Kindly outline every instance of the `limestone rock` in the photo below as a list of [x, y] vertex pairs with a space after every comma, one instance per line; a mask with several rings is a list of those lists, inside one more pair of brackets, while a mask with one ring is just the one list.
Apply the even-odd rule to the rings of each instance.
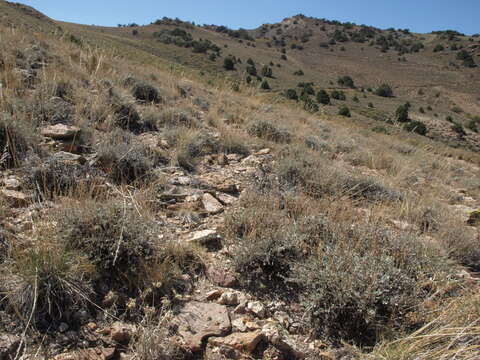
[[195, 352], [201, 350], [202, 342], [205, 339], [212, 336], [225, 336], [231, 329], [231, 324], [228, 312], [225, 306], [213, 303], [206, 303], [194, 301], [185, 304], [177, 316], [175, 320], [178, 326], [178, 332], [183, 338], [186, 344], [190, 350]]
[[234, 333], [228, 336], [221, 338], [217, 337], [213, 337], [209, 339], [209, 344], [216, 346], [225, 346], [233, 348], [237, 350], [245, 351], [250, 352], [254, 351], [257, 345], [262, 341], [264, 337], [261, 331], [254, 331], [256, 332], [242, 333]]
[[7, 190], [19, 190], [21, 186], [21, 182], [16, 178], [8, 178], [3, 181], [4, 185]]
[[218, 301], [219, 304], [226, 305], [235, 306], [239, 304], [238, 294], [236, 292], [230, 291], [228, 292], [226, 292], [221, 295], [219, 300]]
[[230, 205], [234, 203], [238, 200], [237, 198], [231, 195], [223, 193], [218, 192], [216, 195], [216, 197], [219, 201], [225, 205]]
[[53, 158], [57, 160], [65, 163], [69, 163], [76, 164], [76, 163], [81, 164], [85, 164], [86, 160], [83, 156], [64, 151], [56, 152], [53, 156]]
[[250, 312], [254, 314], [259, 318], [261, 319], [266, 317], [266, 309], [264, 305], [260, 302], [256, 301], [252, 301], [248, 303], [247, 308]]
[[51, 138], [55, 140], [70, 140], [77, 136], [80, 131], [80, 128], [72, 126], [61, 124], [58, 124], [46, 127], [41, 130], [41, 135]]
[[217, 243], [221, 240], [221, 236], [216, 232], [218, 231], [213, 230], [209, 229], [211, 230], [203, 230], [197, 231], [192, 233], [188, 239], [189, 242], [193, 242], [198, 243], [203, 245], [214, 242]]
[[208, 213], [215, 214], [219, 213], [223, 211], [223, 205], [214, 197], [210, 194], [209, 193], [205, 193], [202, 198], [202, 203], [204, 207], [204, 208]]

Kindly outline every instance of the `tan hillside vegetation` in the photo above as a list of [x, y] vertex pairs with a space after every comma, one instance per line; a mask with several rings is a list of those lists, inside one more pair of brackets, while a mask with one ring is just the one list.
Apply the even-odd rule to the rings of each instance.
[[[412, 46], [421, 40], [425, 48], [406, 53], [408, 66], [391, 58], [396, 44], [378, 45], [351, 41], [363, 28], [299, 16], [254, 30], [235, 32], [212, 26], [199, 27], [166, 18], [153, 25], [106, 28], [56, 22], [27, 7], [0, 1], [0, 294], [0, 359], [424, 359], [475, 359], [480, 351], [478, 278], [480, 268], [479, 225], [480, 189], [476, 131], [460, 126], [479, 112], [474, 90], [479, 69], [450, 65], [429, 52], [441, 40], [446, 44], [451, 33], [421, 35], [388, 30]], [[350, 38], [327, 48], [311, 43], [328, 42], [337, 28]], [[281, 48], [272, 42], [280, 28], [285, 36], [287, 61], [281, 59]], [[197, 42], [186, 48], [170, 42], [171, 36]], [[479, 40], [453, 34], [465, 48]], [[260, 77], [247, 82], [247, 66], [254, 66]], [[373, 61], [355, 61], [362, 51]], [[235, 70], [225, 70], [229, 53]], [[290, 43], [303, 44], [304, 49], [292, 48]], [[412, 67], [412, 72], [401, 71], [402, 65]]]

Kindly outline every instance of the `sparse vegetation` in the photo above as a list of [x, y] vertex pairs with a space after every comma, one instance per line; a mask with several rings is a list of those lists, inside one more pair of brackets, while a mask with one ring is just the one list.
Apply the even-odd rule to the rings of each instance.
[[383, 84], [377, 88], [375, 92], [375, 93], [377, 96], [386, 97], [393, 97], [393, 91], [391, 87], [387, 84]]

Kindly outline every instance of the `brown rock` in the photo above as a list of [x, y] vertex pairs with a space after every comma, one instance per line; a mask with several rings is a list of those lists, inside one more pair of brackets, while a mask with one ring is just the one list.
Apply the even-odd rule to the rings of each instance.
[[232, 288], [238, 286], [238, 280], [235, 275], [231, 272], [225, 269], [221, 269], [213, 267], [207, 268], [207, 277], [210, 281], [216, 285], [223, 287]]
[[206, 211], [211, 214], [215, 214], [219, 213], [223, 211], [223, 205], [214, 197], [210, 194], [209, 193], [205, 193], [202, 198], [202, 203]]
[[44, 136], [49, 137], [55, 140], [71, 140], [80, 132], [80, 128], [72, 126], [62, 124], [59, 124], [46, 127], [41, 130], [41, 134]]
[[110, 331], [110, 336], [112, 340], [118, 343], [125, 344], [129, 343], [132, 337], [135, 330], [135, 328], [131, 325], [126, 324], [121, 322], [116, 322], [111, 326]]
[[215, 303], [205, 303], [193, 301], [186, 304], [180, 311], [175, 320], [178, 326], [178, 332], [183, 338], [187, 346], [190, 350], [195, 352], [201, 350], [203, 340], [211, 336], [222, 336], [227, 334], [231, 328], [230, 318], [226, 307]]
[[256, 332], [242, 333], [234, 333], [226, 337], [221, 338], [217, 337], [213, 337], [209, 339], [209, 344], [216, 346], [227, 346], [242, 351], [253, 352], [258, 344], [264, 339], [264, 337], [261, 331], [254, 331]]
[[28, 205], [30, 198], [29, 196], [21, 192], [12, 190], [3, 189], [0, 194], [6, 201], [8, 203], [12, 206], [17, 207], [22, 207]]

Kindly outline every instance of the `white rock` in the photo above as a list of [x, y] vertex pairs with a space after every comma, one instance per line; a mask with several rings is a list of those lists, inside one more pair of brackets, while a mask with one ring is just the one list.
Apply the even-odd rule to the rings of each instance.
[[264, 305], [260, 302], [256, 301], [252, 301], [248, 303], [247, 308], [248, 310], [254, 314], [259, 318], [265, 318], [266, 314], [266, 310]]

